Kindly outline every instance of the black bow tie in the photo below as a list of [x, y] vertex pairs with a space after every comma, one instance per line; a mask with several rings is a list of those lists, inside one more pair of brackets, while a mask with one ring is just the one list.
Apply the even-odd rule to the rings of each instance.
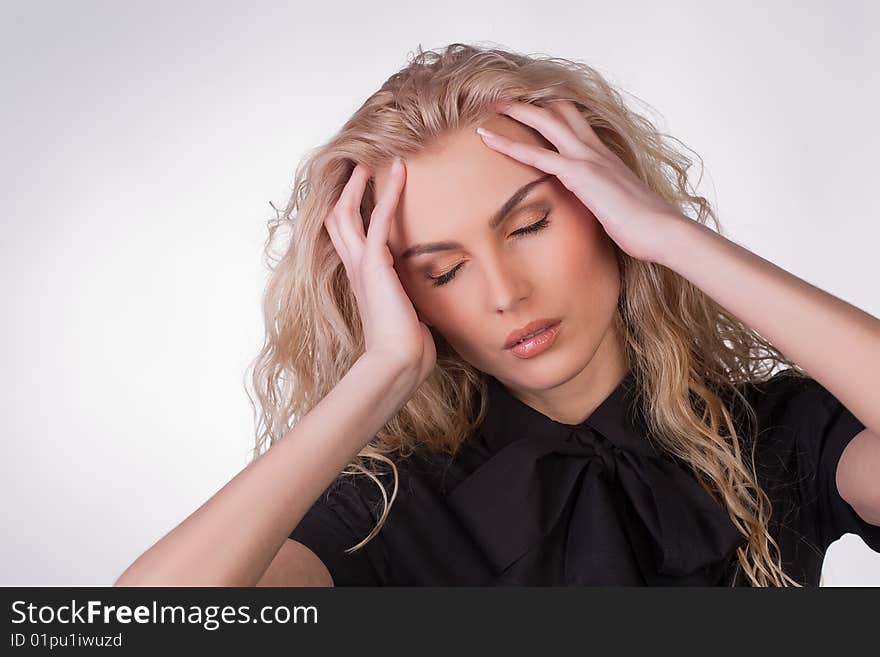
[[498, 382], [490, 384], [490, 403], [498, 404], [484, 423], [483, 431], [488, 443], [499, 450], [450, 493], [447, 499], [499, 574], [544, 540], [558, 523], [565, 522], [563, 581], [568, 585], [717, 585], [723, 579], [736, 548], [746, 542], [721, 506], [672, 458], [659, 454], [629, 419], [632, 382], [631, 374], [587, 420], [578, 425], [566, 425], [551, 420], [500, 390]]

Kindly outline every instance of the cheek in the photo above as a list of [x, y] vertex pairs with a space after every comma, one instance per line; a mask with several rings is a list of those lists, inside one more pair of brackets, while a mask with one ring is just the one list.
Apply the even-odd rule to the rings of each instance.
[[552, 249], [553, 257], [548, 257], [546, 261], [559, 279], [579, 288], [590, 288], [607, 282], [616, 271], [616, 261], [613, 246], [598, 221], [590, 215], [585, 217], [579, 215], [565, 219], [547, 249]]
[[560, 231], [559, 240], [554, 240], [555, 256], [545, 260], [550, 268], [547, 283], [561, 289], [576, 290], [577, 294], [567, 295], [565, 300], [572, 315], [577, 316], [577, 321], [585, 331], [602, 331], [613, 317], [617, 306], [620, 288], [619, 270], [614, 245], [595, 218], [578, 216], [577, 220], [566, 225], [566, 231]]
[[430, 307], [427, 300], [428, 296], [425, 291], [423, 286], [418, 278], [418, 274], [406, 268], [401, 269], [395, 261], [394, 268], [407, 296], [415, 309], [420, 320], [433, 325], [433, 311]]
[[424, 322], [436, 332], [440, 334], [466, 358], [471, 355], [465, 345], [473, 341], [474, 337], [485, 331], [485, 323], [478, 319], [479, 313], [472, 311], [477, 304], [476, 291], [460, 284], [455, 291], [446, 290], [434, 291], [429, 282], [422, 282], [418, 277], [424, 274], [411, 272], [404, 275], [399, 274], [401, 282], [420, 320]]
[[395, 263], [395, 268], [402, 285], [420, 320], [443, 334], [447, 334], [447, 327], [456, 327], [460, 325], [460, 317], [473, 317], [473, 313], [465, 312], [464, 307], [467, 303], [460, 292], [455, 295], [441, 292], [435, 292], [429, 281], [424, 280], [424, 273], [413, 269], [399, 269]]

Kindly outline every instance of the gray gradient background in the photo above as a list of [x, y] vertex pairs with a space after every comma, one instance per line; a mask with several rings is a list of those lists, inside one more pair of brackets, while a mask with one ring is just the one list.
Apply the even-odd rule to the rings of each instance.
[[[155, 2], [3, 2], [0, 6], [2, 241], [0, 247], [5, 322], [0, 327], [4, 372], [0, 408], [3, 417], [1, 585], [108, 585], [139, 555], [245, 467], [255, 427], [243, 383], [244, 371], [262, 342], [260, 299], [266, 275], [260, 252], [272, 203], [284, 205], [298, 158], [331, 134], [415, 50], [462, 40], [584, 60], [653, 107], [648, 115], [702, 156], [707, 168], [699, 189], [715, 204], [727, 235], [776, 264], [879, 317], [877, 169], [880, 41], [876, 2], [700, 2], [447, 2], [443, 11], [408, 3], [261, 3]], [[880, 585], [880, 558], [852, 534], [833, 544], [825, 563], [823, 585]]]

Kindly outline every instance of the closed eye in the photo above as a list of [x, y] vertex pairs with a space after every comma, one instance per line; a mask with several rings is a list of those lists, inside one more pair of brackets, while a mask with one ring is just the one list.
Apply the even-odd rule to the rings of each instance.
[[[537, 233], [545, 228], [550, 224], [547, 218], [549, 215], [549, 211], [544, 214], [542, 218], [536, 222], [514, 232], [510, 235], [518, 237], [525, 235]], [[446, 284], [454, 278], [458, 270], [462, 267], [464, 263], [460, 263], [448, 272], [438, 277], [427, 275], [427, 278], [433, 281], [432, 286], [438, 287]]]

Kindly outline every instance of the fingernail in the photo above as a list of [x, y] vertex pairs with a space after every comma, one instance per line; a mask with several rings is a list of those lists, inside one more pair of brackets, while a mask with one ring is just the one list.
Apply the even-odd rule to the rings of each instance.
[[476, 128], [476, 132], [482, 136], [490, 139], [496, 136], [493, 132], [481, 127]]
[[391, 169], [392, 173], [396, 173], [400, 171], [402, 167], [402, 161], [399, 156], [395, 156], [392, 163]]

